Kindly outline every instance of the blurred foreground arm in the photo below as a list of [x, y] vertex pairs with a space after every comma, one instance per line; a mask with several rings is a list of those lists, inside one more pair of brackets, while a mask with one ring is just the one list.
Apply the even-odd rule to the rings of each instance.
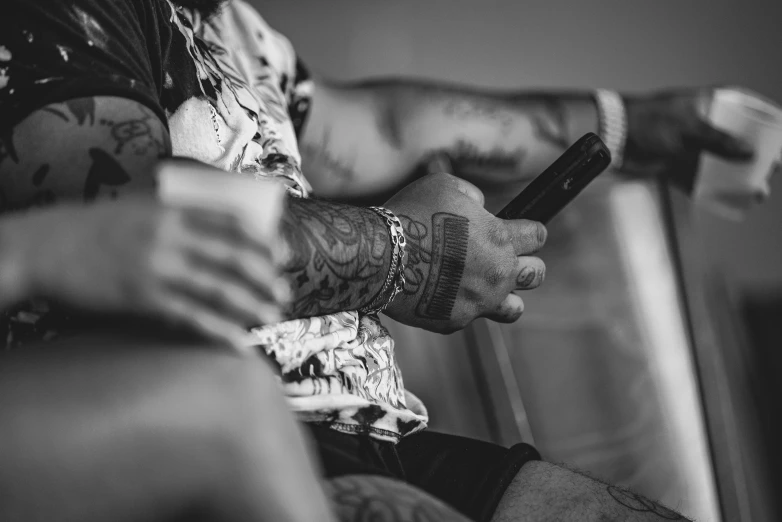
[[301, 522], [332, 520], [308, 439], [286, 405], [275, 374], [264, 358], [238, 358], [217, 345], [176, 344], [169, 338], [161, 340], [146, 332], [134, 331], [121, 336], [86, 336], [0, 353], [0, 514], [2, 522], [106, 522], [173, 522], [192, 519], [207, 522]]

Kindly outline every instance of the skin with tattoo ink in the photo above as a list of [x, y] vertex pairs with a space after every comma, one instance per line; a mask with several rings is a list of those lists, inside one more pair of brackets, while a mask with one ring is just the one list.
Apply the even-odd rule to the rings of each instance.
[[360, 308], [370, 302], [381, 289], [387, 276], [391, 261], [391, 251], [387, 226], [380, 216], [368, 209], [313, 200], [291, 199], [288, 206], [288, 211], [283, 218], [282, 231], [286, 247], [284, 270], [291, 282], [294, 294], [294, 299], [289, 311], [289, 317], [307, 317]]
[[668, 508], [643, 497], [639, 494], [609, 485], [607, 489], [608, 494], [617, 502], [630, 510], [641, 513], [647, 513], [656, 515], [663, 520], [686, 520], [682, 515]]
[[534, 268], [526, 267], [520, 272], [517, 282], [517, 286], [521, 289], [522, 288], [530, 288], [532, 284], [535, 280], [537, 276], [537, 272]]
[[[0, 165], [0, 184], [6, 196], [5, 209], [12, 210], [43, 207], [62, 202], [91, 202], [102, 199], [115, 199], [125, 192], [153, 191], [155, 185], [152, 166], [161, 158], [169, 154], [168, 136], [164, 126], [150, 110], [138, 103], [118, 98], [98, 97], [85, 97], [48, 105], [35, 112], [15, 127], [2, 141], [3, 150], [10, 151]], [[53, 133], [73, 142], [73, 146], [64, 146], [56, 140], [36, 140], [41, 132]]]
[[[394, 196], [384, 205], [399, 217], [406, 235], [408, 259], [405, 270], [406, 285], [385, 313], [402, 323], [438, 332], [449, 332], [461, 329], [478, 316], [506, 322], [515, 321], [523, 312], [523, 303], [513, 290], [538, 286], [542, 278], [538, 277], [521, 287], [518, 283], [519, 274], [526, 269], [540, 275], [545, 268], [541, 259], [529, 256], [545, 243], [546, 230], [541, 224], [523, 220], [501, 220], [484, 210], [482, 193], [469, 183], [447, 174], [436, 174], [423, 177]], [[382, 288], [390, 269], [392, 252], [388, 227], [380, 216], [368, 209], [315, 200], [291, 198], [282, 223], [284, 271], [291, 283], [293, 298], [287, 316], [306, 317], [361, 308], [374, 300]]]
[[341, 521], [368, 522], [467, 522], [467, 518], [436, 498], [408, 484], [378, 476], [361, 475], [363, 476], [343, 476], [330, 480], [324, 485], [336, 514]]
[[[431, 227], [432, 247], [427, 282], [416, 310], [418, 316], [441, 320], [449, 319], [453, 310], [464, 271], [467, 254], [469, 226], [469, 220], [461, 216], [448, 213], [437, 213], [432, 216]], [[404, 216], [405, 221], [412, 222], [409, 216]]]

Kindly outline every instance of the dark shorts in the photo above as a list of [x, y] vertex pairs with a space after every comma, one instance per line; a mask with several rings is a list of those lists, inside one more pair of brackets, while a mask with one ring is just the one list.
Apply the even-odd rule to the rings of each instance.
[[375, 440], [366, 435], [345, 434], [322, 426], [308, 425], [314, 436], [322, 465], [328, 478], [359, 474], [372, 474], [398, 479], [417, 487], [453, 507], [473, 520], [482, 522], [490, 520], [504, 492], [523, 465], [532, 460], [540, 460], [540, 455], [531, 445], [521, 443], [508, 448], [482, 441], [434, 432], [426, 431], [407, 436], [397, 444]]

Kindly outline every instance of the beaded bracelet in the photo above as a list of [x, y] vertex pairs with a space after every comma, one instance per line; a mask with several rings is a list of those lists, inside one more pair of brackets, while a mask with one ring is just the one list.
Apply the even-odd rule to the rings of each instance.
[[378, 295], [366, 306], [358, 311], [370, 315], [376, 315], [387, 308], [404, 287], [405, 281], [404, 271], [407, 259], [406, 246], [406, 240], [401, 222], [392, 212], [382, 207], [370, 207], [368, 208], [383, 218], [388, 228], [393, 248], [391, 264], [388, 275]]

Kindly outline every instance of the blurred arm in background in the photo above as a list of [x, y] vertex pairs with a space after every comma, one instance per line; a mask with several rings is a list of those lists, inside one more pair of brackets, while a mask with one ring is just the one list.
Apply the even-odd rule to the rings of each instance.
[[[345, 199], [369, 197], [376, 194], [393, 192], [410, 180], [415, 167], [433, 154], [445, 152], [452, 160], [456, 174], [474, 183], [489, 195], [502, 194], [509, 200], [524, 185], [540, 173], [571, 144], [587, 132], [598, 132], [598, 112], [592, 92], [498, 92], [424, 81], [389, 79], [347, 84], [316, 80], [311, 111], [301, 143], [305, 173], [320, 196]], [[625, 96], [628, 132], [622, 171], [637, 176], [650, 176], [667, 172], [671, 165], [696, 159], [699, 152], [706, 150], [729, 159], [742, 160], [752, 156], [751, 149], [707, 124], [701, 117], [711, 98], [711, 89], [696, 90], [690, 89], [639, 96]], [[694, 169], [693, 162], [688, 169], [677, 169], [681, 178], [674, 181], [685, 189], [691, 188]]]

